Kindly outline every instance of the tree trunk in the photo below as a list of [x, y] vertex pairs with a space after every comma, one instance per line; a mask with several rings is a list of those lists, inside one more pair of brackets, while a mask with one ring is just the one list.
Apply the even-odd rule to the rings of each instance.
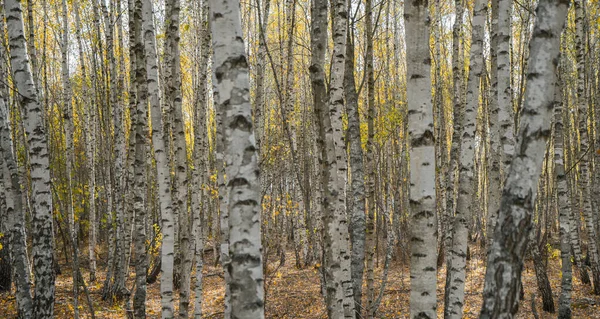
[[537, 18], [530, 44], [530, 58], [527, 86], [525, 93], [525, 103], [522, 112], [515, 156], [508, 173], [502, 196], [498, 222], [499, 224], [495, 229], [493, 241], [489, 251], [484, 289], [484, 298], [480, 318], [491, 318], [512, 317], [518, 311], [518, 296], [524, 255], [527, 247], [528, 234], [531, 230], [531, 217], [547, 140], [550, 135], [550, 118], [552, 114], [554, 85], [556, 78], [556, 66], [558, 62], [560, 43], [560, 34], [565, 23], [568, 5], [568, 1], [550, 0], [541, 0], [536, 11]]
[[196, 271], [194, 319], [202, 319], [202, 279], [204, 242], [206, 235], [203, 230], [203, 226], [206, 220], [205, 215], [209, 213], [207, 197], [204, 188], [207, 181], [207, 171], [205, 159], [207, 155], [208, 146], [207, 127], [207, 91], [208, 63], [211, 51], [210, 43], [211, 39], [208, 18], [208, 1], [204, 0], [201, 5], [198, 5], [196, 11], [199, 16], [198, 27], [199, 61], [197, 65], [198, 75], [196, 93], [194, 97], [196, 106], [194, 117], [194, 158], [193, 185], [192, 211], [194, 215], [195, 225], [194, 229], [196, 266]]
[[373, 46], [373, 11], [372, 0], [365, 0], [365, 38], [366, 44], [365, 59], [365, 73], [367, 85], [367, 134], [366, 153], [367, 196], [366, 231], [366, 247], [365, 254], [367, 285], [367, 318], [371, 319], [371, 310], [374, 300], [374, 273], [373, 264], [375, 251], [376, 247], [375, 242], [375, 191], [376, 179], [375, 172], [374, 135], [375, 101], [375, 82], [373, 64], [374, 57]]
[[529, 249], [531, 253], [534, 264], [534, 268], [536, 276], [538, 288], [538, 292], [540, 293], [542, 298], [543, 310], [547, 312], [553, 313], [555, 312], [555, 308], [552, 295], [552, 291], [549, 280], [548, 281], [547, 269], [545, 261], [540, 252], [537, 241], [534, 235], [536, 233], [533, 231], [529, 233]]
[[[19, 318], [32, 318], [33, 306], [32, 296], [30, 291], [31, 285], [29, 260], [27, 254], [27, 245], [25, 229], [25, 215], [23, 207], [21, 189], [18, 174], [18, 170], [12, 147], [9, 109], [7, 104], [8, 100], [4, 90], [2, 88], [0, 100], [0, 152], [3, 156], [0, 159], [0, 182], [3, 186], [5, 205], [1, 208], [6, 209], [7, 220], [6, 230], [8, 231], [3, 238], [6, 238], [9, 245], [2, 248], [1, 252], [8, 252], [10, 249], [10, 259], [8, 254], [1, 257], [13, 265], [14, 275], [14, 279], [16, 290], [15, 294]], [[10, 279], [6, 288], [7, 292], [11, 290]], [[11, 278], [10, 271], [7, 278]]]
[[356, 318], [360, 318], [361, 307], [362, 303], [362, 287], [364, 270], [365, 252], [365, 235], [366, 231], [365, 220], [365, 195], [363, 153], [360, 130], [360, 120], [358, 106], [358, 99], [355, 82], [354, 73], [354, 43], [349, 30], [346, 48], [346, 59], [345, 66], [344, 83], [346, 103], [346, 111], [348, 115], [348, 127], [346, 133], [350, 150], [349, 151], [349, 157], [351, 176], [351, 189], [349, 193], [350, 196], [348, 201], [350, 221], [352, 254], [351, 265], [351, 276], [353, 283], [353, 290], [356, 314]]
[[477, 114], [479, 103], [480, 82], [484, 63], [483, 56], [483, 41], [485, 21], [487, 16], [487, 4], [482, 0], [476, 0], [472, 25], [472, 37], [470, 51], [470, 63], [464, 112], [460, 109], [458, 119], [455, 119], [455, 127], [461, 127], [462, 131], [461, 137], [458, 180], [459, 184], [455, 215], [453, 221], [453, 232], [451, 244], [448, 250], [445, 298], [445, 308], [444, 312], [445, 318], [463, 318], [464, 293], [466, 276], [466, 267], [469, 225], [473, 217], [472, 213], [475, 196], [473, 184], [475, 172], [474, 163], [476, 159], [475, 154], [475, 138]]
[[174, 247], [174, 221], [168, 155], [169, 151], [168, 145], [165, 141], [163, 126], [163, 119], [161, 107], [155, 30], [152, 1], [148, 0], [143, 0], [142, 14], [144, 35], [145, 60], [147, 76], [148, 95], [151, 109], [152, 139], [156, 164], [156, 173], [161, 216], [161, 227], [163, 237], [161, 251], [161, 281], [160, 285], [162, 318], [173, 318], [174, 314], [173, 305], [173, 269]]
[[260, 219], [260, 192], [259, 175], [249, 96], [249, 72], [242, 37], [239, 2], [211, 0], [210, 5], [211, 28], [214, 54], [214, 106], [222, 111], [224, 151], [226, 166], [227, 184], [229, 200], [227, 208], [230, 214], [229, 233], [230, 244], [229, 249], [230, 264], [228, 266], [231, 278], [230, 286], [231, 296], [231, 318], [264, 318], [264, 297]]
[[[561, 293], [559, 299], [558, 319], [571, 319], [571, 313], [572, 275], [571, 249], [570, 238], [570, 226], [569, 216], [572, 214], [565, 171], [564, 152], [564, 140], [565, 128], [563, 124], [563, 105], [562, 82], [559, 75], [555, 86], [554, 117], [554, 153], [555, 175], [557, 187], [556, 197], [558, 202], [558, 209], [560, 232], [561, 262], [562, 263], [561, 270], [562, 274], [561, 285]], [[564, 72], [564, 67], [560, 69]]]
[[436, 290], [437, 272], [436, 266], [437, 256], [437, 223], [435, 205], [435, 149], [433, 115], [431, 99], [431, 77], [430, 72], [431, 66], [429, 42], [429, 17], [427, 1], [415, 2], [407, 1], [405, 5], [404, 14], [406, 27], [405, 32], [407, 48], [407, 90], [409, 134], [410, 138], [410, 206], [411, 279], [410, 318], [437, 318]]
[[[455, 190], [457, 177], [457, 171], [460, 155], [460, 149], [462, 133], [462, 125], [454, 125], [451, 143], [451, 147], [446, 182], [446, 209], [445, 218], [443, 221], [445, 228], [445, 233], [442, 239], [444, 241], [445, 255], [449, 257], [449, 251], [452, 245], [453, 223], [456, 208], [455, 207], [456, 194]], [[453, 119], [454, 123], [458, 123], [463, 105], [463, 88], [464, 68], [462, 55], [463, 53], [463, 48], [460, 41], [460, 37], [462, 32], [462, 17], [464, 14], [464, 9], [462, 0], [455, 0], [456, 16], [461, 18], [455, 20], [453, 28], [452, 60], [453, 80]]]
[[4, 0], [10, 49], [10, 58], [14, 84], [19, 93], [17, 99], [20, 105], [24, 110], [24, 121], [27, 134], [31, 172], [33, 208], [33, 225], [32, 238], [34, 273], [35, 279], [33, 317], [43, 319], [53, 317], [54, 304], [55, 276], [53, 270], [53, 235], [52, 200], [48, 148], [42, 114], [43, 110], [38, 99], [26, 48], [21, 3], [15, 0]]
[[129, 18], [133, 20], [133, 33], [134, 42], [131, 47], [135, 52], [135, 81], [137, 104], [132, 125], [135, 129], [134, 134], [131, 138], [135, 138], [135, 151], [133, 188], [134, 194], [133, 203], [135, 214], [135, 277], [134, 314], [136, 318], [145, 318], [146, 289], [147, 273], [148, 264], [146, 250], [146, 206], [144, 202], [146, 190], [146, 147], [148, 104], [148, 89], [145, 51], [144, 44], [144, 40], [142, 36], [142, 24], [143, 0], [130, 0], [130, 5], [135, 1], [135, 5], [133, 11], [134, 15]]
[[592, 113], [588, 106], [589, 102], [587, 97], [585, 85], [585, 66], [584, 23], [585, 16], [584, 9], [584, 2], [580, 0], [574, 1], [575, 9], [575, 21], [576, 31], [575, 35], [576, 45], [577, 75], [577, 95], [578, 117], [578, 127], [580, 144], [579, 147], [579, 166], [580, 176], [578, 180], [578, 184], [582, 194], [582, 210], [586, 226], [588, 241], [588, 253], [591, 263], [592, 278], [594, 289], [594, 294], [600, 294], [600, 262], [598, 254], [598, 247], [596, 243], [596, 233], [593, 220], [591, 201], [591, 174], [589, 170], [589, 158], [591, 158], [589, 150], [588, 119]]

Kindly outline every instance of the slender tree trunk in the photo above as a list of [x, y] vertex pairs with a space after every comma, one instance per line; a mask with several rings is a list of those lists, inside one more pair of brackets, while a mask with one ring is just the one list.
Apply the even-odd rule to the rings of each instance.
[[242, 38], [240, 19], [239, 2], [211, 0], [210, 5], [210, 18], [214, 57], [214, 93], [215, 107], [222, 111], [224, 151], [226, 166], [227, 184], [229, 200], [227, 202], [230, 215], [229, 234], [230, 245], [229, 250], [230, 262], [228, 266], [231, 278], [230, 286], [231, 296], [231, 318], [264, 318], [264, 296], [260, 217], [260, 189], [257, 156], [249, 97], [249, 71]]
[[148, 104], [148, 88], [145, 51], [144, 40], [142, 36], [143, 13], [143, 0], [129, 0], [129, 6], [135, 1], [135, 5], [133, 11], [134, 15], [129, 18], [133, 20], [133, 32], [134, 43], [131, 44], [131, 48], [135, 51], [135, 81], [137, 104], [132, 125], [135, 129], [134, 134], [131, 138], [135, 138], [135, 152], [133, 188], [134, 193], [133, 204], [135, 212], [135, 273], [134, 316], [137, 318], [145, 318], [146, 314], [146, 290], [147, 272], [148, 264], [146, 250], [146, 206], [144, 202], [146, 190], [146, 147]]
[[173, 318], [174, 314], [173, 307], [173, 269], [174, 247], [174, 221], [168, 157], [169, 149], [164, 137], [163, 120], [161, 107], [156, 42], [152, 2], [148, 0], [143, 0], [142, 14], [144, 35], [145, 63], [146, 63], [148, 94], [151, 109], [152, 137], [157, 173], [157, 182], [160, 205], [162, 233], [163, 237], [161, 249], [161, 284], [160, 282], [162, 318]]
[[195, 98], [196, 109], [194, 109], [194, 158], [193, 185], [192, 211], [194, 215], [195, 223], [195, 243], [196, 271], [194, 319], [202, 319], [202, 285], [203, 255], [205, 236], [203, 229], [203, 225], [205, 221], [204, 214], [209, 212], [204, 187], [207, 182], [206, 165], [205, 159], [207, 154], [208, 147], [207, 128], [207, 92], [208, 62], [211, 51], [210, 44], [211, 39], [208, 21], [208, 0], [203, 0], [202, 5], [198, 5], [196, 11], [200, 15], [198, 24], [199, 60], [197, 67], [198, 77]]
[[366, 232], [365, 219], [365, 187], [364, 182], [362, 141], [360, 131], [360, 120], [358, 106], [358, 95], [356, 89], [354, 74], [354, 43], [349, 30], [346, 48], [346, 59], [345, 66], [344, 83], [346, 103], [346, 111], [348, 115], [348, 127], [346, 133], [350, 150], [349, 151], [349, 157], [351, 176], [351, 187], [348, 205], [351, 209], [349, 210], [351, 235], [352, 258], [351, 261], [351, 274], [353, 285], [356, 318], [360, 318], [362, 301], [362, 289], [364, 269], [365, 253], [365, 236]]
[[[556, 195], [558, 204], [557, 206], [559, 219], [560, 233], [561, 261], [562, 264], [561, 269], [562, 274], [561, 285], [561, 293], [559, 299], [558, 319], [571, 319], [571, 313], [572, 275], [572, 269], [570, 235], [570, 226], [569, 216], [572, 214], [565, 171], [564, 150], [564, 140], [565, 128], [563, 124], [563, 99], [561, 75], [560, 74], [555, 86], [554, 117], [554, 153], [555, 175], [557, 187]], [[564, 67], [559, 69], [564, 71]]]
[[75, 22], [76, 28], [75, 32], [77, 40], [83, 80], [82, 91], [83, 89], [84, 113], [84, 123], [86, 123], [84, 130], [86, 145], [86, 155], [88, 171], [88, 190], [89, 194], [88, 199], [90, 229], [89, 230], [88, 248], [90, 264], [90, 281], [96, 281], [96, 255], [95, 250], [97, 241], [96, 216], [96, 207], [95, 196], [96, 198], [95, 181], [96, 177], [95, 172], [95, 155], [96, 137], [95, 104], [90, 97], [85, 60], [85, 56], [82, 42], [81, 29], [80, 11], [79, 4], [73, 2], [73, 7], [75, 18]]
[[[11, 237], [10, 233], [12, 230], [10, 222], [13, 215], [9, 215], [7, 209], [6, 196], [10, 195], [4, 185], [4, 175], [2, 165], [0, 165], [0, 232], [6, 235], [0, 238], [0, 245], [7, 248], [0, 250], [0, 292], [11, 292], [13, 280], [13, 263], [11, 260], [11, 248], [10, 243]], [[11, 118], [8, 109], [10, 95], [7, 83], [0, 83], [0, 97], [2, 105], [2, 109], [3, 119], [9, 120]], [[4, 53], [9, 45], [6, 43], [5, 32], [6, 30], [4, 20], [4, 7], [0, 5], [0, 46]], [[0, 57], [0, 78], [8, 78], [8, 67], [6, 58], [3, 53]], [[3, 157], [0, 157], [1, 162]], [[24, 216], [23, 212], [20, 213]], [[2, 137], [0, 136], [0, 142]], [[10, 128], [8, 132], [10, 133]]]
[[72, 243], [72, 260], [73, 294], [73, 315], [75, 319], [79, 318], [79, 309], [78, 302], [79, 298], [78, 259], [77, 234], [77, 229], [75, 220], [74, 201], [72, 190], [73, 186], [72, 180], [74, 155], [73, 153], [74, 143], [73, 138], [74, 130], [71, 85], [70, 81], [68, 51], [69, 53], [69, 31], [68, 8], [66, 0], [61, 0], [62, 20], [61, 58], [62, 83], [62, 111], [65, 135], [65, 149], [67, 185], [67, 193], [68, 227], [70, 239]]
[[410, 143], [410, 207], [411, 279], [410, 318], [436, 318], [437, 244], [437, 225], [435, 205], [435, 149], [433, 115], [431, 96], [431, 76], [430, 71], [431, 65], [429, 43], [429, 24], [428, 1], [419, 2], [405, 2], [404, 14], [406, 27], [405, 32], [407, 48], [407, 88], [408, 116]]
[[[460, 156], [460, 149], [462, 133], [462, 125], [454, 125], [451, 143], [451, 146], [446, 183], [446, 210], [445, 219], [443, 222], [446, 228], [443, 240], [446, 251], [444, 255], [449, 256], [449, 251], [452, 245], [453, 223], [456, 208], [455, 207], [456, 194], [455, 190], [457, 178], [457, 172]], [[452, 62], [453, 78], [453, 119], [454, 123], [458, 123], [463, 105], [463, 87], [464, 69], [462, 56], [463, 50], [460, 40], [462, 31], [462, 18], [464, 14], [463, 0], [455, 0], [455, 11], [457, 18], [454, 23], [453, 30]]]
[[548, 279], [547, 272], [547, 268], [539, 249], [537, 241], [533, 235], [535, 232], [531, 231], [529, 237], [529, 244], [528, 248], [532, 255], [537, 282], [538, 287], [538, 291], [541, 295], [543, 303], [543, 310], [547, 312], [554, 313], [555, 309], [552, 294], [552, 290]]
[[[8, 96], [5, 96], [6, 91], [2, 89], [0, 100], [0, 152], [3, 156], [0, 159], [0, 177], [1, 175], [0, 184], [3, 184], [3, 189], [5, 196], [5, 206], [7, 217], [8, 215], [6, 228], [8, 231], [5, 235], [10, 244], [2, 249], [2, 251], [10, 252], [10, 259], [6, 261], [12, 263], [14, 271], [14, 280], [16, 288], [15, 296], [17, 305], [18, 317], [27, 319], [32, 318], [33, 308], [33, 299], [30, 291], [31, 285], [29, 260], [27, 254], [27, 246], [25, 228], [25, 214], [22, 199], [21, 188], [19, 180], [17, 164], [14, 157], [11, 138], [10, 117], [8, 106]], [[10, 292], [10, 280], [7, 289]], [[8, 253], [5, 258], [9, 258]]]
[[472, 211], [474, 207], [473, 203], [476, 198], [473, 187], [475, 172], [474, 163], [476, 159], [475, 154], [475, 138], [477, 114], [479, 103], [480, 84], [484, 61], [483, 56], [483, 40], [485, 23], [487, 15], [487, 4], [482, 0], [476, 0], [472, 25], [472, 37], [470, 51], [470, 63], [464, 112], [459, 110], [459, 116], [454, 125], [462, 128], [458, 177], [459, 181], [458, 194], [456, 204], [456, 211], [453, 222], [453, 234], [451, 244], [448, 250], [449, 254], [447, 258], [447, 271], [445, 295], [445, 318], [463, 318], [464, 293], [466, 276], [466, 266], [468, 242], [469, 226], [473, 217]]
[[530, 60], [524, 106], [521, 117], [515, 156], [507, 175], [502, 197], [498, 222], [500, 224], [495, 229], [493, 241], [489, 251], [484, 290], [484, 298], [480, 318], [497, 318], [512, 317], [517, 312], [520, 282], [524, 256], [527, 246], [528, 234], [531, 230], [531, 217], [544, 155], [546, 148], [546, 142], [550, 134], [550, 121], [552, 114], [554, 86], [560, 46], [560, 34], [565, 23], [569, 1], [549, 0], [541, 0], [536, 11], [536, 21], [530, 45]]
[[367, 286], [367, 318], [370, 319], [371, 310], [374, 300], [374, 256], [376, 247], [375, 242], [375, 191], [376, 179], [375, 173], [374, 135], [375, 102], [375, 83], [373, 63], [374, 63], [373, 50], [373, 7], [372, 0], [365, 0], [365, 39], [366, 43], [365, 60], [365, 73], [367, 85], [367, 135], [366, 152], [367, 196], [366, 231], [366, 249], [365, 254], [366, 258]]
[[345, 1], [336, 0], [332, 6], [333, 28], [333, 39], [334, 47], [332, 56], [330, 89], [328, 99], [325, 92], [323, 67], [324, 63], [324, 51], [326, 44], [326, 28], [327, 4], [320, 1], [314, 1], [312, 11], [313, 20], [311, 28], [311, 46], [313, 50], [310, 70], [319, 132], [318, 144], [321, 156], [322, 184], [324, 195], [322, 203], [324, 236], [323, 240], [326, 295], [326, 302], [329, 318], [354, 318], [355, 311], [350, 272], [350, 254], [345, 202], [346, 166], [346, 149], [342, 129], [343, 88], [347, 21], [347, 9]]
[[577, 68], [577, 95], [578, 117], [578, 127], [580, 144], [579, 147], [579, 166], [580, 176], [578, 180], [578, 184], [582, 194], [582, 209], [586, 226], [588, 241], [588, 253], [591, 263], [592, 278], [594, 289], [596, 295], [600, 294], [600, 262], [598, 254], [598, 247], [596, 243], [596, 233], [593, 220], [591, 201], [591, 175], [589, 163], [590, 153], [589, 151], [588, 116], [591, 120], [591, 112], [585, 86], [585, 43], [584, 24], [585, 14], [583, 0], [574, 1], [575, 9], [575, 21], [576, 31], [575, 35]]
[[24, 33], [22, 10], [20, 2], [15, 0], [6, 0], [4, 1], [10, 49], [10, 58], [14, 85], [18, 91], [17, 99], [20, 105], [24, 110], [24, 120], [28, 143], [29, 158], [31, 166], [31, 175], [33, 207], [33, 225], [32, 238], [34, 273], [35, 280], [33, 314], [34, 318], [44, 319], [53, 317], [54, 304], [55, 276], [53, 270], [53, 235], [52, 200], [48, 148], [43, 119], [43, 110], [39, 101], [32, 74], [27, 52]]
[[181, 88], [181, 77], [179, 43], [179, 26], [180, 0], [171, 0], [166, 3], [166, 11], [168, 15], [167, 38], [167, 44], [171, 60], [165, 66], [171, 68], [171, 77], [167, 79], [165, 97], [170, 105], [171, 118], [173, 122], [173, 140], [175, 163], [175, 181], [174, 196], [175, 202], [174, 209], [179, 223], [179, 245], [180, 251], [176, 253], [175, 263], [176, 273], [180, 275], [180, 289], [179, 318], [188, 318], [190, 294], [190, 278], [192, 258], [192, 242], [190, 236], [191, 230], [187, 202], [187, 191], [188, 187], [186, 143], [183, 119]]

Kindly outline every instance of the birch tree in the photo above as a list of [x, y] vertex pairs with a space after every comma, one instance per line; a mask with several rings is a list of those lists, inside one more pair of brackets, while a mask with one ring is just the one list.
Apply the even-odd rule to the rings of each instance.
[[579, 167], [580, 177], [577, 181], [582, 194], [581, 202], [582, 204], [581, 208], [583, 213], [587, 234], [589, 242], [588, 247], [588, 252], [591, 264], [592, 280], [595, 294], [600, 294], [600, 260], [596, 238], [596, 232], [594, 224], [594, 218], [592, 214], [591, 177], [590, 165], [589, 161], [590, 135], [588, 129], [588, 120], [592, 119], [592, 113], [588, 100], [585, 80], [586, 74], [586, 55], [584, 25], [585, 14], [583, 1], [578, 0], [574, 1], [575, 13], [575, 21], [576, 31], [575, 36], [576, 46], [577, 75], [576, 84], [578, 116], [579, 150]]
[[151, 108], [152, 140], [156, 165], [156, 171], [161, 216], [163, 237], [161, 251], [161, 282], [160, 286], [162, 318], [173, 318], [173, 269], [174, 247], [174, 222], [168, 156], [169, 150], [164, 135], [162, 110], [161, 108], [156, 41], [152, 2], [148, 0], [143, 0], [142, 14], [145, 57], [147, 76], [148, 96]]
[[547, 140], [550, 134], [550, 123], [554, 99], [554, 86], [560, 46], [560, 34], [565, 23], [569, 1], [541, 0], [536, 10], [536, 20], [530, 44], [530, 58], [527, 82], [525, 92], [525, 101], [522, 112], [517, 140], [516, 152], [509, 169], [503, 191], [498, 221], [499, 225], [495, 228], [493, 241], [489, 250], [484, 291], [484, 298], [480, 318], [505, 318], [514, 316], [518, 309], [519, 286], [525, 251], [527, 247], [528, 233], [531, 229], [531, 218], [537, 191], [537, 184], [541, 171]]
[[147, 133], [148, 89], [146, 63], [144, 41], [142, 36], [143, 22], [143, 0], [129, 0], [129, 6], [134, 2], [133, 16], [130, 16], [133, 22], [133, 34], [134, 43], [131, 43], [132, 48], [135, 52], [135, 81], [137, 106], [135, 110], [134, 119], [131, 126], [135, 128], [134, 135], [130, 138], [135, 138], [134, 182], [133, 186], [134, 192], [135, 228], [135, 271], [134, 316], [137, 318], [145, 318], [146, 314], [146, 286], [147, 270], [146, 237], [146, 208], [144, 203], [146, 188], [146, 139]]
[[[30, 291], [31, 287], [31, 280], [29, 271], [30, 267], [27, 252], [27, 246], [25, 228], [25, 217], [17, 166], [13, 152], [11, 135], [10, 116], [7, 103], [6, 91], [2, 90], [0, 101], [0, 152], [3, 156], [0, 159], [0, 176], [2, 176], [0, 182], [3, 186], [3, 190], [5, 195], [5, 206], [7, 217], [7, 225], [8, 233], [4, 235], [9, 238], [11, 255], [9, 260], [14, 266], [14, 280], [16, 288], [15, 294], [19, 318], [33, 318], [33, 299]], [[9, 248], [3, 246], [3, 250]], [[8, 289], [10, 292], [10, 284]]]
[[201, 5], [196, 6], [196, 13], [200, 21], [197, 22], [199, 34], [197, 39], [199, 46], [196, 51], [200, 54], [197, 68], [198, 72], [197, 85], [197, 91], [194, 96], [196, 107], [194, 110], [194, 159], [192, 211], [194, 215], [195, 224], [194, 228], [196, 267], [196, 271], [194, 319], [202, 319], [202, 303], [203, 259], [204, 243], [206, 234], [203, 229], [203, 225], [206, 221], [205, 214], [209, 213], [206, 197], [205, 185], [207, 181], [206, 157], [208, 148], [207, 127], [207, 103], [208, 105], [207, 93], [208, 65], [210, 53], [210, 31], [208, 21], [208, 0], [204, 0]]
[[229, 270], [231, 278], [229, 283], [231, 296], [231, 318], [264, 318], [264, 294], [261, 246], [260, 211], [261, 207], [258, 164], [249, 96], [249, 73], [247, 59], [245, 54], [241, 28], [239, 2], [235, 1], [222, 1], [210, 0], [209, 5], [213, 52], [213, 84], [215, 107], [222, 110], [224, 151], [227, 177], [229, 222], [229, 253], [230, 259]]
[[484, 61], [483, 56], [483, 35], [487, 11], [487, 4], [482, 0], [476, 0], [472, 25], [472, 37], [470, 51], [470, 63], [464, 112], [459, 110], [459, 118], [455, 120], [455, 126], [462, 127], [458, 180], [459, 184], [456, 205], [456, 211], [453, 221], [453, 231], [452, 244], [448, 251], [446, 287], [445, 292], [445, 318], [463, 318], [464, 293], [466, 277], [466, 265], [469, 225], [472, 218], [473, 204], [473, 189], [474, 176], [476, 119], [479, 102], [480, 83]]
[[431, 98], [431, 77], [430, 73], [431, 65], [429, 45], [429, 22], [428, 1], [412, 2], [408, 1], [404, 4], [405, 32], [407, 48], [407, 94], [410, 149], [410, 225], [411, 260], [410, 265], [411, 275], [410, 318], [437, 318], [436, 289], [437, 271], [436, 267], [437, 251], [437, 225], [435, 205], [435, 157], [433, 112]]
[[19, 93], [16, 98], [20, 106], [25, 110], [24, 119], [31, 171], [33, 217], [32, 248], [34, 271], [34, 284], [33, 317], [41, 319], [52, 318], [54, 310], [55, 276], [53, 270], [53, 234], [52, 201], [48, 147], [43, 119], [43, 109], [39, 101], [30, 66], [24, 33], [22, 9], [20, 1], [14, 0], [5, 0], [4, 4], [10, 49], [10, 61], [14, 85]]

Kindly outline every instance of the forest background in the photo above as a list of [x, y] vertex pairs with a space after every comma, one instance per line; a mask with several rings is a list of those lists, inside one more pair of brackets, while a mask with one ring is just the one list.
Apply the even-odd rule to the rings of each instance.
[[[228, 287], [237, 220], [230, 219], [235, 183], [228, 177], [235, 167], [229, 155], [233, 124], [253, 128], [247, 136], [261, 180], [248, 179], [259, 199], [250, 216], [260, 216], [261, 233], [250, 231], [264, 277], [266, 318], [337, 317], [351, 309], [352, 317], [402, 317], [422, 311], [429, 317], [476, 317], [494, 287], [484, 287], [485, 270], [499, 249], [494, 238], [512, 241], [511, 233], [520, 234], [514, 253], [526, 259], [521, 288], [520, 317], [547, 316], [555, 311], [575, 317], [591, 317], [600, 300], [599, 207], [600, 188], [600, 56], [600, 12], [597, 0], [553, 1], [466, 0], [405, 3], [399, 0], [330, 1], [280, 0], [242, 1], [231, 13], [239, 28], [215, 30], [208, 1], [94, 0], [4, 0], [0, 22], [1, 165], [0, 196], [0, 299], [10, 317], [31, 310], [39, 319], [55, 316], [103, 318], [133, 316], [227, 317], [236, 304]], [[527, 152], [520, 127], [530, 122], [536, 100], [550, 102], [554, 113], [546, 112], [537, 149], [539, 163], [526, 180], [532, 196], [509, 201], [511, 160]], [[225, 65], [246, 77], [243, 120], [226, 112], [221, 81]], [[221, 47], [235, 47], [247, 60], [225, 60]], [[535, 69], [544, 61], [545, 51], [556, 55], [554, 71]], [[567, 19], [544, 29], [545, 11]], [[539, 77], [545, 79], [545, 94], [529, 95]], [[523, 222], [524, 229], [503, 228], [511, 217]], [[553, 46], [540, 46], [540, 27]], [[224, 41], [229, 30], [244, 43]], [[30, 81], [19, 78], [28, 65]], [[506, 208], [522, 199], [524, 208]], [[571, 284], [571, 263], [576, 271]]]

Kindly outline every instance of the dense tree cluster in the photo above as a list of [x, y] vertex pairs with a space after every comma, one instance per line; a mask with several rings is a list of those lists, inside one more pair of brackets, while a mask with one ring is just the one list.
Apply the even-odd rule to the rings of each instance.
[[[600, 113], [600, 1], [590, 0], [463, 0], [415, 1], [383, 0], [212, 0], [192, 1], [170, 0], [2, 0], [0, 14], [0, 291], [13, 293], [19, 318], [54, 318], [56, 278], [66, 268], [71, 279], [73, 317], [94, 316], [95, 306], [88, 285], [103, 278], [101, 299], [125, 305], [127, 315], [145, 319], [149, 285], [160, 285], [161, 318], [202, 318], [203, 267], [208, 258], [218, 266], [225, 283], [224, 318], [264, 318], [269, 295], [264, 291], [273, 261], [283, 266], [291, 255], [296, 269], [315, 267], [328, 318], [377, 318], [391, 265], [406, 265], [410, 270], [410, 306], [410, 318], [463, 318], [469, 258], [487, 259], [481, 318], [511, 318], [518, 312], [523, 290], [520, 276], [528, 259], [532, 261], [544, 310], [571, 319], [574, 267], [576, 278], [600, 295]], [[548, 255], [560, 251], [561, 290], [557, 308], [548, 276]], [[438, 272], [445, 268], [444, 304], [437, 301]]]

